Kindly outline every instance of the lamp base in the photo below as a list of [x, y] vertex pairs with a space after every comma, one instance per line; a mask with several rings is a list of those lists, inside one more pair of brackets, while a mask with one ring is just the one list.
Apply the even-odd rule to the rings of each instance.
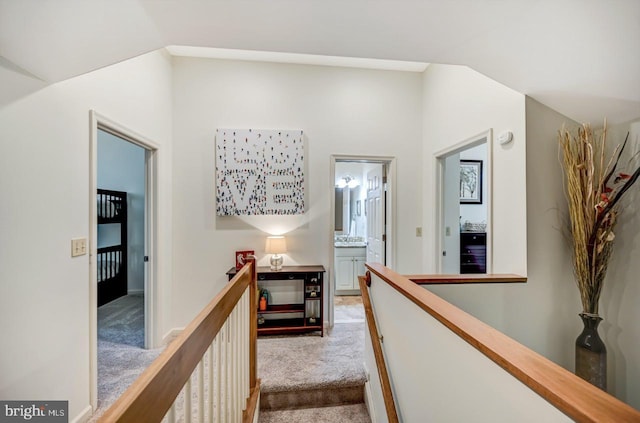
[[279, 254], [274, 254], [270, 259], [271, 270], [273, 271], [277, 271], [282, 270], [283, 259], [282, 256], [278, 255]]

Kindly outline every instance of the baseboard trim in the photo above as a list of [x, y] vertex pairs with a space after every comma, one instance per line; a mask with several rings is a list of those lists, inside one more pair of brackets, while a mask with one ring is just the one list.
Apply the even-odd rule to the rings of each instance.
[[71, 419], [71, 423], [84, 423], [88, 421], [91, 417], [93, 414], [93, 410], [90, 404], [86, 407], [81, 412], [81, 413], [72, 420]]
[[167, 345], [173, 341], [184, 329], [185, 328], [173, 328], [163, 336], [161, 343], [161, 345]]
[[135, 295], [144, 294], [144, 289], [128, 289], [127, 294], [130, 295]]
[[363, 366], [365, 371], [366, 379], [364, 390], [364, 401], [372, 423], [376, 423], [377, 421], [375, 410], [373, 403], [373, 398], [371, 390], [370, 373], [366, 362], [363, 362]]

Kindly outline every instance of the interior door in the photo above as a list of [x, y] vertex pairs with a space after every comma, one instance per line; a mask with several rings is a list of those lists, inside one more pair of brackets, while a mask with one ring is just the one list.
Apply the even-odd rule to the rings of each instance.
[[385, 232], [384, 228], [385, 222], [385, 207], [384, 194], [385, 189], [383, 179], [383, 166], [381, 163], [367, 173], [367, 182], [366, 186], [367, 192], [365, 211], [367, 215], [367, 262], [372, 262], [385, 264]]
[[443, 173], [444, 182], [443, 199], [443, 213], [442, 244], [443, 250], [441, 253], [441, 273], [448, 274], [456, 274], [460, 273], [460, 197], [459, 193], [460, 173], [460, 165], [459, 154], [454, 154], [445, 159], [443, 165], [444, 166]]

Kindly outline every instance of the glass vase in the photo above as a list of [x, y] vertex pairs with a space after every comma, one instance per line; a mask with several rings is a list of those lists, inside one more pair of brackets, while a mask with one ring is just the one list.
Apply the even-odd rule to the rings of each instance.
[[576, 375], [601, 389], [606, 391], [606, 381], [607, 377], [606, 360], [606, 348], [604, 343], [599, 336], [597, 329], [602, 318], [595, 314], [579, 313], [584, 325], [583, 331], [576, 340], [575, 347], [575, 371]]

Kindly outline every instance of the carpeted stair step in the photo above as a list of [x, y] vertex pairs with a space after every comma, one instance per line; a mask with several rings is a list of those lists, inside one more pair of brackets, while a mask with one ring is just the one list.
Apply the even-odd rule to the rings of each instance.
[[311, 386], [293, 390], [271, 391], [267, 390], [261, 392], [260, 405], [260, 410], [281, 410], [301, 408], [322, 407], [350, 404], [364, 403], [364, 385], [362, 381], [358, 381], [351, 384], [340, 383], [329, 386], [325, 385]]
[[371, 419], [363, 402], [358, 404], [297, 409], [289, 410], [272, 410], [260, 411], [259, 423], [281, 423], [302, 422], [325, 423], [370, 423]]

